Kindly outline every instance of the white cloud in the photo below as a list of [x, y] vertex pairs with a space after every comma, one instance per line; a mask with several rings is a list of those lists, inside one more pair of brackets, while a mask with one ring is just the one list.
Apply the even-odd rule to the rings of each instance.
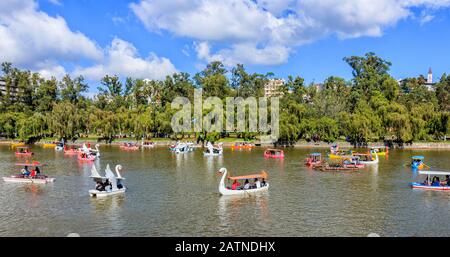
[[110, 47], [106, 51], [105, 58], [99, 63], [90, 67], [85, 68], [83, 67], [79, 67], [74, 71], [74, 75], [82, 75], [89, 79], [98, 80], [107, 75], [116, 75], [124, 77], [129, 76], [134, 78], [151, 79], [164, 79], [166, 75], [171, 75], [177, 72], [176, 69], [169, 59], [156, 56], [154, 53], [150, 53], [149, 57], [145, 59], [139, 57], [137, 49], [130, 43], [115, 37], [112, 42]]
[[[248, 64], [279, 64], [287, 61], [290, 53], [296, 46], [315, 41], [330, 35], [335, 35], [342, 39], [366, 36], [382, 36], [384, 30], [388, 27], [395, 26], [399, 21], [414, 16], [413, 8], [421, 8], [427, 10], [434, 10], [450, 6], [450, 0], [295, 0], [175, 0], [171, 1], [161, 0], [141, 0], [137, 3], [133, 3], [129, 6], [148, 30], [153, 32], [168, 31], [176, 36], [189, 38], [201, 42], [196, 45], [198, 58], [207, 61], [217, 59], [230, 63], [241, 62]], [[213, 46], [222, 46], [212, 53]]]
[[[103, 49], [92, 40], [80, 32], [71, 30], [62, 16], [52, 17], [38, 9], [37, 3], [33, 0], [1, 0], [0, 5], [0, 63], [5, 61], [12, 62], [15, 66], [39, 72], [46, 78], [53, 76], [61, 79], [67, 72], [76, 75], [82, 75], [90, 79], [98, 79], [107, 74], [116, 74], [122, 76], [128, 76], [155, 79], [161, 78], [176, 71], [174, 65], [166, 58], [161, 58], [152, 53], [147, 59], [139, 58], [136, 49], [132, 44], [116, 38], [112, 42], [109, 48]], [[63, 65], [76, 66], [76, 71], [67, 71]], [[82, 61], [93, 64], [89, 67], [82, 67], [78, 64]], [[121, 21], [115, 18], [116, 23]], [[56, 4], [60, 1], [52, 1]]]
[[50, 3], [61, 6], [63, 4], [59, 1], [61, 0], [48, 0]]
[[0, 62], [8, 61], [18, 66], [36, 70], [62, 72], [61, 67], [57, 63], [61, 61], [66, 62], [75, 62], [84, 58], [92, 60], [99, 60], [103, 58], [102, 50], [98, 47], [96, 43], [80, 32], [75, 32], [70, 29], [65, 21], [62, 17], [52, 17], [43, 12], [37, 10], [37, 4], [31, 0], [9, 0], [0, 2]]

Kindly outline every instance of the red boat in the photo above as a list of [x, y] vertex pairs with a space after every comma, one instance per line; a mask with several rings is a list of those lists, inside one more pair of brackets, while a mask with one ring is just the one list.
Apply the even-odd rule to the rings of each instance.
[[309, 158], [306, 159], [305, 164], [308, 166], [312, 167], [323, 164], [322, 163], [322, 157], [321, 153], [314, 153], [310, 154]]
[[267, 158], [273, 158], [280, 159], [284, 159], [284, 151], [276, 149], [267, 149], [264, 153], [264, 157]]
[[17, 149], [15, 153], [16, 156], [19, 157], [30, 157], [34, 155], [34, 153], [29, 150], [28, 147], [17, 147]]
[[80, 152], [78, 155], [78, 160], [80, 161], [84, 161], [91, 162], [95, 161], [96, 157], [95, 155], [90, 155], [83, 152]]

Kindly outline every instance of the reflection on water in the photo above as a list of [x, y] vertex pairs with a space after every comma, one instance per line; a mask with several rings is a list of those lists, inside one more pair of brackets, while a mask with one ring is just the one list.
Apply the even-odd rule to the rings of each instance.
[[[233, 151], [226, 149], [223, 156], [204, 157], [201, 149], [185, 154], [174, 154], [164, 147], [124, 153], [115, 147], [102, 147], [102, 157], [94, 163], [84, 163], [62, 153], [34, 147], [35, 159], [48, 164], [42, 171], [56, 179], [55, 183], [46, 185], [26, 185], [1, 182], [0, 193], [0, 236], [65, 236], [70, 233], [77, 233], [83, 236], [365, 236], [372, 232], [384, 236], [450, 236], [450, 193], [413, 191], [408, 184], [417, 179], [417, 174], [405, 165], [413, 155], [424, 155], [427, 164], [439, 170], [450, 170], [449, 151], [392, 151], [387, 158], [381, 157], [379, 165], [370, 165], [361, 171], [348, 173], [318, 172], [303, 165], [305, 157], [314, 150], [285, 149], [285, 160], [263, 158], [263, 149]], [[269, 174], [270, 190], [254, 196], [222, 197], [218, 192], [219, 177], [215, 172], [225, 166], [235, 175], [255, 173], [265, 169]], [[123, 166], [124, 185], [129, 189], [126, 194], [103, 199], [90, 198], [87, 191], [95, 186], [89, 176], [93, 164], [102, 175], [107, 164]], [[12, 151], [5, 147], [0, 147], [0, 176], [8, 176], [20, 170], [13, 165], [17, 160]]]

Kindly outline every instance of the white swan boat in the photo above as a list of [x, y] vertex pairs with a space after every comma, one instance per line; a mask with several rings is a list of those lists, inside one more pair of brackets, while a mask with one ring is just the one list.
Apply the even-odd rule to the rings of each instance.
[[204, 152], [204, 156], [218, 156], [223, 155], [223, 149], [222, 144], [219, 144], [218, 147], [214, 147], [209, 141], [207, 144], [206, 150]]
[[79, 148], [77, 152], [84, 153], [88, 156], [94, 156], [95, 158], [99, 158], [100, 156], [99, 144], [97, 144], [95, 145], [95, 149], [90, 148], [92, 147], [87, 147], [86, 144], [83, 144], [82, 148]]
[[171, 146], [171, 150], [176, 153], [178, 154], [183, 153], [191, 152], [195, 149], [193, 147], [186, 143], [179, 143], [172, 147]]
[[[50, 178], [44, 175], [40, 174], [40, 167], [44, 166], [45, 165], [38, 163], [40, 162], [34, 162], [31, 164], [27, 163], [21, 164], [16, 164], [16, 166], [23, 166], [22, 174], [15, 175], [8, 177], [3, 177], [4, 182], [17, 183], [27, 183], [42, 184], [53, 183], [55, 180], [55, 178]], [[28, 168], [32, 168], [31, 172]]]
[[122, 181], [126, 179], [120, 175], [120, 170], [122, 170], [122, 165], [117, 165], [115, 169], [117, 176], [111, 171], [109, 164], [108, 164], [105, 170], [105, 177], [102, 177], [97, 171], [94, 164], [91, 170], [91, 174], [90, 178], [92, 178], [97, 184], [96, 189], [89, 190], [90, 197], [105, 197], [125, 193], [126, 187], [123, 186]]
[[266, 178], [267, 180], [268, 174], [264, 171], [263, 171], [259, 174], [248, 175], [244, 176], [232, 177], [227, 177], [228, 172], [226, 168], [221, 168], [218, 172], [222, 174], [222, 177], [219, 184], [219, 188], [218, 188], [220, 193], [225, 196], [240, 195], [246, 195], [253, 194], [261, 192], [266, 191], [269, 189], [269, 183], [265, 183], [265, 184], [258, 188], [246, 189], [237, 189], [233, 190], [231, 187], [227, 187], [225, 181], [226, 179], [231, 181], [248, 180], [253, 180], [257, 179], [261, 184], [261, 180], [265, 181]]
[[378, 164], [379, 162], [379, 158], [377, 154], [371, 154], [373, 153], [367, 154], [354, 153], [353, 156], [356, 156], [360, 158], [360, 159], [359, 163], [367, 165], [371, 165]]

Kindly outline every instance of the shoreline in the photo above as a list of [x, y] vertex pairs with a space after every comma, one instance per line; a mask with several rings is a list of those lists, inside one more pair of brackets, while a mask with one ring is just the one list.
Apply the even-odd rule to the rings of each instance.
[[[395, 146], [394, 149], [407, 150], [450, 150], [450, 142], [420, 142], [414, 143], [414, 142], [410, 145], [405, 145], [402, 147]], [[329, 149], [332, 144], [323, 142], [317, 143], [310, 143], [301, 141], [291, 146], [278, 146], [275, 148], [291, 148], [318, 149]], [[103, 142], [97, 142], [94, 140], [86, 140], [82, 139], [75, 142], [74, 144], [70, 143], [67, 145], [81, 145], [84, 143], [89, 143], [92, 145], [98, 144], [101, 146], [118, 146], [126, 142], [135, 142], [140, 143], [140, 141], [132, 140], [124, 140], [114, 141], [110, 144]], [[154, 140], [156, 141], [148, 140], [154, 142], [155, 146], [160, 147], [165, 146], [169, 146], [177, 142], [173, 140]], [[348, 149], [355, 148], [350, 143], [346, 142], [337, 142], [340, 148]], [[243, 141], [238, 140], [236, 141], [232, 141], [222, 142], [224, 147], [230, 147], [237, 143], [242, 143]], [[0, 145], [9, 145], [12, 143], [17, 143], [20, 141], [8, 140], [0, 140]], [[262, 145], [259, 147], [274, 147], [274, 145], [266, 143], [260, 143], [257, 141], [253, 141], [252, 143]], [[368, 146], [371, 147], [382, 147], [385, 145], [382, 143], [369, 143]], [[46, 142], [38, 142], [34, 145], [40, 146]], [[181, 142], [187, 142], [190, 140], [184, 140]]]

